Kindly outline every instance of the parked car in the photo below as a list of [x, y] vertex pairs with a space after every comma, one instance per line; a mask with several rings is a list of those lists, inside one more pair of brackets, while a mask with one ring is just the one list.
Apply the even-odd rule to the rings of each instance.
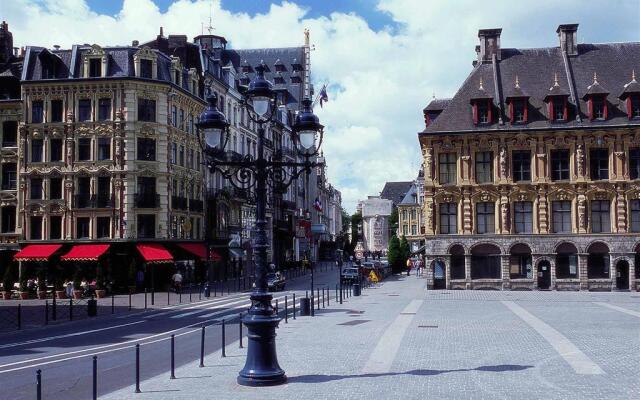
[[344, 268], [341, 273], [341, 279], [342, 283], [355, 283], [359, 282], [359, 275], [358, 268]]
[[286, 282], [285, 278], [280, 272], [276, 272], [274, 273], [269, 273], [267, 274], [268, 286], [268, 290], [271, 291], [279, 291], [284, 290]]

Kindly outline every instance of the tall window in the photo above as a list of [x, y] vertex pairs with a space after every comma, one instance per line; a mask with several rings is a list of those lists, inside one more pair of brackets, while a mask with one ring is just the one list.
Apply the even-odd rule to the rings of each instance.
[[98, 121], [103, 121], [110, 120], [111, 118], [111, 99], [109, 98], [102, 98], [98, 100]]
[[516, 151], [512, 153], [513, 163], [513, 178], [514, 182], [525, 181], [531, 181], [531, 155], [530, 151]]
[[156, 161], [155, 146], [155, 140], [150, 138], [137, 138], [137, 159], [145, 161]]
[[137, 217], [138, 227], [137, 225], [138, 234], [138, 238], [155, 238], [155, 215], [151, 214], [149, 215], [139, 214]]
[[80, 99], [78, 102], [78, 121], [90, 121], [91, 119], [91, 100], [89, 99]]
[[558, 98], [553, 101], [553, 120], [558, 121], [564, 121], [566, 120], [565, 115], [565, 100], [563, 99]]
[[152, 78], [153, 63], [152, 60], [151, 60], [144, 59], [140, 60], [140, 77], [149, 79], [153, 79]]
[[182, 130], [184, 130], [185, 126], [184, 124], [185, 122], [185, 114], [183, 109], [180, 109], [179, 120], [179, 128]]
[[532, 202], [514, 202], [514, 225], [515, 233], [532, 233], [533, 229], [533, 209]]
[[91, 160], [91, 139], [87, 138], [83, 138], [78, 140], [78, 160], [81, 161], [87, 161]]
[[629, 173], [631, 179], [640, 179], [640, 148], [633, 148], [629, 150]]
[[456, 153], [439, 153], [439, 180], [440, 184], [456, 184]]
[[2, 170], [2, 175], [1, 190], [17, 190], [17, 165], [14, 163], [1, 163], [0, 167]]
[[605, 100], [604, 96], [593, 96], [591, 100], [592, 104], [592, 119], [600, 120], [604, 120], [606, 116], [605, 113]]
[[179, 164], [180, 166], [184, 166], [184, 162], [185, 150], [184, 145], [180, 145], [179, 156]]
[[475, 177], [477, 183], [488, 183], [493, 181], [493, 169], [492, 165], [493, 153], [489, 151], [485, 151], [483, 152], [476, 152], [475, 157]]
[[89, 59], [89, 77], [101, 77], [102, 75], [102, 59], [100, 58]]
[[490, 202], [481, 202], [476, 204], [476, 214], [477, 234], [495, 233], [495, 216], [494, 203]]
[[50, 161], [53, 162], [58, 162], [62, 161], [63, 148], [62, 150], [63, 144], [62, 139], [50, 139], [49, 143], [50, 147]]
[[590, 172], [592, 180], [604, 180], [608, 179], [609, 162], [608, 157], [608, 150], [602, 148], [590, 149]]
[[479, 101], [476, 103], [477, 111], [477, 117], [478, 123], [483, 124], [487, 124], [491, 122], [490, 110], [489, 105], [490, 107], [489, 101]]
[[592, 233], [605, 233], [611, 231], [610, 216], [610, 202], [606, 200], [595, 200], [591, 202], [591, 217]]
[[640, 232], [640, 200], [631, 200], [630, 205], [630, 226], [631, 232]]
[[53, 200], [62, 199], [62, 178], [51, 178], [49, 182], [49, 199]]
[[409, 235], [408, 234], [408, 225], [406, 224], [403, 225], [402, 234], [405, 236]]
[[194, 150], [192, 149], [190, 149], [188, 155], [187, 164], [188, 168], [189, 168], [193, 169], [194, 167], [193, 162], [194, 164]]
[[61, 100], [52, 100], [51, 103], [51, 122], [62, 122], [63, 116], [63, 101]]
[[16, 221], [16, 206], [6, 206], [1, 208], [0, 220], [1, 222], [0, 232], [5, 233], [12, 233], [15, 231]]
[[76, 238], [89, 238], [90, 236], [90, 218], [86, 217], [79, 217], [76, 221]]
[[513, 110], [512, 123], [527, 123], [526, 118], [527, 114], [526, 111], [527, 99], [515, 99], [512, 103]]
[[172, 113], [171, 122], [172, 126], [177, 127], [177, 122], [178, 124], [177, 117], [177, 108], [174, 104], [174, 106], [172, 106]]
[[570, 180], [569, 171], [569, 150], [552, 150], [551, 153], [551, 177], [553, 181]]
[[105, 160], [110, 160], [111, 158], [111, 139], [109, 138], [99, 138], [98, 141], [98, 160], [102, 161]]
[[171, 142], [171, 164], [176, 164], [177, 162], [177, 143], [173, 142], [172, 144]]
[[411, 227], [411, 235], [417, 235], [417, 226], [416, 224], [412, 224]]
[[440, 234], [457, 234], [457, 203], [443, 203], [439, 205], [440, 229]]
[[411, 212], [411, 219], [415, 221], [417, 218], [417, 213], [415, 209], [412, 209]]
[[49, 235], [50, 239], [61, 239], [62, 237], [62, 217], [60, 216], [50, 216], [49, 221]]
[[98, 217], [96, 220], [96, 234], [97, 238], [109, 238], [110, 236], [110, 217]]
[[17, 146], [17, 121], [4, 121], [2, 125], [2, 142], [1, 147], [13, 147]]
[[194, 132], [194, 118], [193, 114], [189, 114], [189, 118], [188, 133], [193, 134]]
[[41, 240], [42, 238], [42, 217], [40, 216], [31, 216], [30, 219], [30, 239], [33, 240]]
[[31, 119], [32, 123], [42, 123], [43, 121], [43, 115], [44, 111], [43, 106], [43, 101], [39, 100], [36, 100], [32, 101], [32, 110]]
[[138, 120], [141, 121], [152, 122], [156, 122], [156, 102], [157, 101], [143, 98], [138, 98]]
[[43, 160], [43, 140], [41, 139], [32, 139], [31, 142], [31, 162], [42, 162]]
[[553, 233], [571, 233], [571, 201], [552, 201], [552, 215]]

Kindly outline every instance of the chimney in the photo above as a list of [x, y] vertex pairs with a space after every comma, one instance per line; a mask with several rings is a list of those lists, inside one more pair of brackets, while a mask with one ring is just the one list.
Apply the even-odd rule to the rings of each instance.
[[138, 47], [139, 45], [139, 41], [137, 40], [133, 40], [132, 43], [132, 47]]
[[501, 60], [500, 42], [501, 28], [494, 29], [483, 29], [479, 30], [478, 35], [480, 42], [480, 46], [479, 61], [482, 63], [487, 63], [492, 61], [493, 55], [496, 55], [497, 60]]
[[577, 34], [578, 24], [562, 24], [558, 26], [556, 31], [558, 35], [560, 43], [560, 49], [566, 52], [568, 56], [574, 56], [578, 55], [577, 42]]
[[9, 62], [13, 54], [13, 39], [12, 34], [9, 30], [8, 25], [4, 20], [0, 25], [0, 63]]
[[59, 50], [60, 49], [60, 45], [53, 45], [53, 47], [55, 50]]

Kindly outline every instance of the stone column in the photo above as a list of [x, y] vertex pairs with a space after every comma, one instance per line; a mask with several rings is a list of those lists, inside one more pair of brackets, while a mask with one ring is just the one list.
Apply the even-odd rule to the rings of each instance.
[[588, 282], [587, 264], [588, 254], [586, 253], [578, 253], [578, 266], [580, 285], [580, 290], [588, 290], [589, 287]]
[[507, 290], [511, 289], [510, 280], [510, 276], [509, 261], [510, 255], [501, 255], [500, 258], [501, 262], [502, 280], [502, 288], [503, 290]]
[[[556, 290], [556, 269], [555, 260], [551, 261], [550, 262], [550, 267], [551, 281], [551, 285], [550, 289], [552, 290]], [[549, 255], [549, 259], [551, 260], [553, 256], [554, 255]]]
[[451, 278], [451, 270], [450, 272], [451, 264], [451, 258], [450, 256], [446, 256], [445, 258], [444, 256], [445, 267], [445, 271], [446, 289], [451, 289], [451, 282], [450, 284]]
[[471, 255], [465, 255], [465, 271], [466, 289], [471, 289]]
[[635, 255], [634, 253], [630, 253], [629, 255], [628, 253], [629, 261], [629, 288], [631, 291], [636, 290], [635, 269], [636, 269], [635, 262]]

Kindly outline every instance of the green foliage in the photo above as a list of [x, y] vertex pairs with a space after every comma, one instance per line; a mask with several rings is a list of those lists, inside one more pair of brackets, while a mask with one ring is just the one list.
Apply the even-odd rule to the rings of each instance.
[[398, 222], [399, 218], [398, 211], [397, 207], [393, 207], [391, 214], [388, 221], [389, 222], [389, 226], [390, 234], [392, 235], [396, 235], [398, 227]]
[[404, 260], [402, 257], [400, 245], [400, 241], [397, 236], [393, 235], [389, 242], [388, 252], [387, 255], [389, 264], [392, 268], [392, 271], [395, 273], [401, 272]]
[[406, 262], [407, 259], [411, 256], [410, 247], [407, 240], [405, 236], [403, 235], [401, 239], [399, 244], [400, 252], [402, 260]]
[[3, 287], [5, 291], [11, 291], [13, 288], [14, 279], [11, 266], [9, 265], [5, 268], [5, 272], [3, 278]]

